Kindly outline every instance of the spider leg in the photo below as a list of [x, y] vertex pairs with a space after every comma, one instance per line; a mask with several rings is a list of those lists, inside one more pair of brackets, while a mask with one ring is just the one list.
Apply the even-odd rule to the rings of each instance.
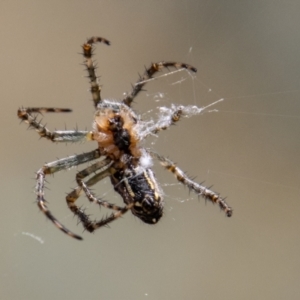
[[[122, 216], [123, 215], [135, 205], [135, 202], [132, 202], [123, 207], [120, 207], [110, 203], [102, 201], [101, 205], [114, 210], [117, 211], [99, 221], [93, 221], [93, 222], [89, 224], [88, 228], [85, 228], [89, 231], [92, 232], [99, 228], [104, 226]], [[86, 194], [88, 198], [91, 202], [97, 202], [101, 199], [95, 197], [88, 188], [86, 183], [82, 182], [82, 187]]]
[[219, 195], [208, 188], [191, 180], [187, 175], [170, 160], [156, 153], [152, 152], [150, 152], [158, 158], [162, 165], [164, 167], [175, 175], [176, 179], [184, 185], [195, 192], [197, 194], [205, 198], [205, 199], [209, 199], [211, 202], [219, 204], [220, 208], [225, 212], [228, 217], [231, 217], [233, 211], [231, 207], [225, 202], [225, 199], [220, 197]]
[[91, 92], [95, 108], [97, 108], [98, 103], [101, 102], [101, 88], [98, 83], [98, 78], [95, 72], [96, 68], [92, 59], [93, 53], [93, 44], [97, 43], [98, 42], [105, 43], [106, 45], [110, 45], [109, 41], [103, 38], [99, 37], [93, 37], [89, 39], [88, 38], [87, 42], [82, 45], [83, 53], [82, 53], [85, 59], [84, 64], [88, 73], [88, 77], [90, 81], [90, 92]]
[[155, 73], [156, 73], [165, 68], [173, 67], [177, 69], [183, 68], [189, 70], [193, 72], [197, 72], [197, 69], [194, 67], [185, 63], [171, 62], [166, 62], [162, 61], [157, 63], [152, 63], [149, 68], [146, 69], [144, 73], [138, 80], [132, 88], [132, 91], [121, 101], [128, 106], [131, 106], [131, 104], [134, 99], [143, 88], [143, 87], [146, 83], [146, 81], [153, 77]]
[[[68, 194], [66, 198], [68, 205], [70, 209], [74, 214], [78, 216], [84, 227], [87, 231], [92, 232], [97, 229], [105, 225], [121, 216], [130, 209], [132, 208], [133, 204], [126, 205], [125, 207], [121, 207], [98, 198], [92, 193], [89, 187], [95, 184], [99, 181], [108, 176], [110, 176], [114, 169], [110, 167], [113, 163], [109, 158], [102, 161], [96, 163], [77, 173], [76, 178], [77, 184], [78, 182], [78, 187]], [[87, 214], [85, 214], [84, 210], [76, 206], [75, 202], [78, 198], [82, 190], [84, 191], [89, 201], [93, 203], [96, 203], [109, 209], [117, 211], [108, 217], [100, 221], [92, 221]], [[84, 178], [97, 171], [99, 171], [95, 175], [85, 182], [83, 180]]]
[[88, 131], [71, 130], [57, 131], [52, 132], [47, 129], [45, 125], [41, 124], [41, 122], [37, 120], [37, 116], [36, 116], [31, 113], [55, 112], [71, 112], [71, 109], [59, 108], [20, 108], [18, 111], [18, 117], [23, 121], [29, 124], [29, 127], [35, 128], [38, 133], [40, 137], [45, 138], [54, 142], [78, 142], [84, 140], [92, 140], [92, 133]]
[[98, 149], [96, 150], [78, 155], [75, 155], [45, 164], [41, 169], [37, 171], [36, 180], [37, 178], [36, 190], [37, 198], [37, 202], [38, 206], [41, 210], [55, 225], [58, 228], [68, 235], [77, 239], [82, 239], [81, 237], [73, 233], [69, 230], [57, 220], [49, 210], [46, 204], [46, 201], [44, 197], [45, 177], [46, 175], [53, 174], [56, 172], [76, 166], [98, 158], [100, 157], [100, 153]]

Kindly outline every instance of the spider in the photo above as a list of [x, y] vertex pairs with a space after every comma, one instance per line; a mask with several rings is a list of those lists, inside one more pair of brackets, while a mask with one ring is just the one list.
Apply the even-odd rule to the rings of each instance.
[[[129, 210], [144, 222], [150, 224], [156, 224], [162, 216], [164, 207], [163, 194], [152, 170], [152, 157], [158, 159], [163, 167], [173, 173], [177, 180], [194, 192], [213, 202], [218, 204], [229, 218], [232, 214], [232, 210], [219, 195], [208, 188], [191, 180], [178, 166], [169, 159], [141, 146], [141, 142], [149, 135], [157, 134], [160, 130], [164, 130], [177, 122], [183, 117], [188, 117], [200, 113], [203, 109], [193, 106], [179, 106], [173, 105], [169, 108], [160, 108], [161, 113], [157, 121], [142, 121], [139, 115], [132, 110], [131, 105], [136, 96], [141, 92], [143, 87], [149, 79], [153, 78], [154, 74], [165, 68], [173, 67], [177, 69], [182, 68], [195, 73], [197, 69], [185, 63], [171, 62], [164, 62], [152, 63], [139, 78], [136, 84], [132, 86], [132, 90], [120, 101], [101, 99], [101, 90], [95, 70], [96, 68], [93, 59], [94, 44], [98, 43], [111, 44], [107, 39], [99, 37], [92, 37], [82, 45], [84, 61], [90, 83], [90, 91], [92, 95], [95, 111], [92, 131], [70, 130], [61, 130], [49, 131], [37, 118], [38, 114], [53, 112], [65, 113], [72, 111], [66, 108], [48, 108], [44, 107], [30, 108], [19, 108], [18, 117], [37, 131], [40, 136], [53, 142], [77, 142], [85, 140], [98, 142], [97, 148], [90, 152], [71, 156], [47, 163], [36, 172], [36, 191], [38, 207], [62, 232], [81, 241], [82, 237], [72, 232], [56, 219], [47, 207], [47, 203], [44, 197], [45, 176], [89, 162], [96, 161], [81, 171], [77, 172], [76, 177], [77, 187], [66, 196], [66, 201], [69, 208], [79, 219], [87, 231], [92, 232], [119, 218]], [[106, 177], [109, 177], [115, 190], [123, 199], [125, 206], [115, 205], [95, 196], [90, 187]], [[77, 206], [76, 202], [83, 190], [89, 202], [96, 203], [113, 211], [111, 214], [98, 221], [90, 218], [83, 209]]]

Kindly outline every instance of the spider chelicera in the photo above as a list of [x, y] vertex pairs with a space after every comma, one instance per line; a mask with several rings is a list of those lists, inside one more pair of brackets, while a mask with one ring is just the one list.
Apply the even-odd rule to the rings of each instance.
[[[159, 116], [157, 120], [144, 121], [130, 108], [134, 99], [142, 90], [147, 81], [153, 77], [155, 73], [165, 68], [173, 67], [177, 69], [185, 69], [192, 72], [197, 72], [196, 68], [184, 63], [172, 62], [160, 62], [151, 64], [133, 87], [131, 92], [124, 97], [120, 102], [111, 100], [101, 99], [101, 91], [95, 71], [95, 66], [92, 59], [93, 53], [93, 45], [98, 42], [110, 45], [109, 41], [100, 37], [92, 37], [82, 45], [84, 61], [90, 83], [90, 89], [96, 111], [94, 117], [93, 129], [89, 131], [74, 130], [50, 131], [37, 120], [37, 114], [47, 112], [70, 112], [70, 109], [60, 108], [20, 108], [17, 116], [37, 131], [40, 136], [54, 142], [77, 142], [85, 140], [98, 142], [97, 149], [90, 152], [63, 158], [46, 164], [36, 172], [36, 191], [38, 207], [58, 228], [71, 237], [78, 239], [83, 239], [78, 235], [73, 233], [58, 221], [47, 207], [44, 196], [45, 176], [53, 173], [96, 160], [97, 161], [76, 174], [77, 187], [67, 195], [66, 199], [68, 207], [79, 219], [87, 231], [91, 232], [119, 218], [129, 210], [144, 222], [150, 224], [156, 224], [163, 215], [163, 194], [152, 170], [152, 158], [154, 157], [160, 161], [161, 165], [174, 174], [178, 181], [200, 196], [218, 204], [229, 218], [232, 214], [232, 210], [219, 195], [208, 188], [191, 180], [188, 176], [169, 159], [164, 157], [149, 149], [143, 148], [139, 143], [149, 135], [155, 134], [180, 120], [181, 117], [188, 117], [199, 113], [204, 109], [193, 106], [179, 106], [173, 105], [169, 108], [161, 107]], [[115, 205], [95, 196], [91, 191], [90, 187], [106, 177], [109, 177], [114, 188], [122, 197], [125, 205], [121, 206]], [[91, 220], [84, 210], [75, 204], [83, 190], [89, 201], [112, 210], [112, 214], [100, 220]]]

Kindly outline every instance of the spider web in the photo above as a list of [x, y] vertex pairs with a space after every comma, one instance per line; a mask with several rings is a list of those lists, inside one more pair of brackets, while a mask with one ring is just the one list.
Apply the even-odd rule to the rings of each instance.
[[[187, 46], [182, 51], [180, 61], [187, 62], [198, 68], [196, 77], [186, 72], [170, 72], [152, 83], [146, 96], [159, 106], [170, 107], [173, 103], [186, 105], [193, 104], [203, 108], [214, 103], [213, 111], [204, 110], [202, 114], [189, 120], [183, 120], [174, 128], [159, 134], [159, 138], [153, 138], [150, 143], [153, 148], [174, 160], [192, 176], [197, 175], [196, 180], [203, 181], [208, 185], [214, 184], [212, 189], [228, 196], [227, 201], [234, 209], [233, 218], [241, 218], [240, 226], [243, 230], [239, 235], [243, 241], [244, 233], [248, 231], [247, 244], [254, 252], [244, 251], [239, 256], [239, 261], [245, 261], [250, 257], [258, 263], [247, 276], [247, 281], [238, 281], [244, 289], [248, 290], [250, 281], [260, 292], [260, 297], [266, 290], [268, 295], [272, 294], [271, 299], [277, 295], [273, 289], [274, 285], [287, 291], [286, 286], [291, 288], [289, 292], [292, 298], [297, 294], [297, 286], [293, 284], [293, 276], [299, 276], [299, 272], [293, 272], [283, 279], [280, 274], [282, 269], [284, 274], [295, 262], [300, 245], [299, 238], [295, 241], [296, 234], [295, 229], [299, 227], [298, 215], [294, 212], [299, 210], [299, 135], [300, 115], [299, 62], [297, 51], [299, 46], [297, 18], [293, 11], [297, 5], [291, 1], [287, 4], [283, 4], [278, 1], [235, 5], [234, 10], [224, 1], [220, 1], [217, 5], [207, 1], [196, 4], [186, 1], [183, 26], [188, 34], [180, 41]], [[183, 205], [179, 207], [176, 203], [196, 202], [197, 197], [188, 191], [162, 171], [155, 169], [165, 193], [167, 211], [166, 215], [177, 223], [182, 217]], [[277, 263], [283, 252], [291, 258], [270, 275], [273, 263]], [[210, 17], [201, 23], [195, 14], [203, 9], [207, 10]], [[255, 270], [262, 264], [265, 268], [260, 278]], [[251, 245], [254, 239], [260, 246]], [[263, 276], [268, 276], [269, 280], [261, 280]], [[269, 256], [269, 252], [273, 252], [273, 260]], [[191, 218], [200, 216], [196, 212]], [[285, 236], [283, 243], [282, 237], [283, 231]], [[149, 107], [149, 114], [154, 111]], [[293, 248], [286, 245], [292, 243]], [[250, 232], [246, 228], [253, 228]]]
[[[284, 35], [285, 30], [293, 30], [293, 20], [288, 20], [291, 7], [282, 11], [281, 3], [269, 3], [249, 5], [249, 12], [242, 5], [234, 8], [238, 11], [232, 12], [223, 1], [216, 5], [199, 2], [197, 9], [187, 1], [185, 13], [186, 20], [184, 24], [189, 34], [184, 40], [188, 46], [180, 61], [197, 62], [198, 73], [195, 77], [185, 72], [177, 74], [170, 72], [164, 82], [160, 77], [161, 85], [156, 93], [147, 93], [146, 96], [152, 98], [159, 105], [171, 105], [175, 98], [178, 103], [185, 104], [191, 103], [203, 107], [223, 99], [223, 103], [218, 103], [215, 108], [215, 114], [208, 114], [204, 111], [204, 116], [194, 118], [204, 118], [207, 123], [206, 129], [201, 124], [199, 130], [210, 131], [205, 141], [220, 139], [219, 147], [224, 149], [231, 150], [240, 156], [244, 167], [234, 171], [229, 165], [219, 170], [217, 164], [212, 168], [208, 166], [206, 172], [209, 178], [212, 173], [216, 176], [248, 181], [266, 190], [279, 188], [294, 193], [299, 191], [299, 176], [295, 165], [291, 165], [297, 158], [292, 159], [288, 153], [294, 154], [299, 145], [295, 143], [298, 139], [293, 135], [299, 119], [299, 92], [297, 77], [298, 64], [293, 65], [292, 56], [294, 52], [295, 41]], [[199, 26], [196, 18], [190, 18], [195, 12], [203, 8], [208, 9], [210, 17], [203, 26]], [[228, 131], [228, 136], [234, 134], [231, 139], [226, 140], [220, 136], [224, 135], [224, 130]], [[168, 143], [170, 131], [163, 138], [163, 142]], [[220, 29], [220, 24], [224, 24], [224, 28], [216, 34], [216, 28]], [[186, 148], [193, 147], [192, 143], [185, 141]], [[220, 119], [221, 125], [214, 125], [215, 119]], [[281, 21], [278, 25], [274, 23], [280, 15]], [[248, 130], [239, 132], [239, 125]], [[168, 91], [164, 92], [164, 85], [169, 86]], [[184, 120], [180, 126], [184, 132]], [[282, 167], [286, 173], [282, 178]], [[256, 174], [263, 171], [261, 178]], [[233, 119], [236, 123], [234, 129]], [[229, 126], [224, 121], [230, 122]], [[153, 142], [156, 146], [158, 141]], [[255, 166], [251, 165], [255, 161]], [[289, 167], [285, 167], [286, 162]]]
[[[87, 83], [82, 77], [81, 57], [75, 54], [84, 38], [96, 33], [112, 40], [112, 47], [97, 47], [96, 54], [103, 97], [119, 99], [123, 92], [129, 90], [143, 64], [167, 59], [191, 64], [198, 69], [197, 76], [181, 70], [147, 83], [146, 90], [134, 103], [134, 109], [146, 119], [157, 118], [158, 107], [169, 107], [173, 104], [207, 106], [217, 102], [202, 114], [181, 120], [176, 126], [147, 139], [147, 146], [168, 157], [198, 182], [203, 182], [221, 194], [234, 209], [232, 218], [228, 219], [212, 205], [201, 200], [177, 183], [171, 174], [156, 165], [155, 171], [165, 192], [166, 214], [156, 228], [144, 226], [128, 214], [111, 229], [91, 236], [85, 233], [83, 243], [78, 244], [64, 236], [49, 222], [44, 221], [34, 204], [34, 181], [32, 172], [46, 162], [92, 149], [90, 144], [62, 147], [38, 140], [34, 133], [25, 131], [14, 118], [3, 118], [1, 127], [3, 167], [1, 234], [2, 253], [0, 290], [5, 299], [84, 299], [186, 299], [298, 299], [299, 291], [299, 153], [300, 104], [299, 73], [299, 1], [224, 1], [220, 0], [142, 1], [131, 0], [120, 2], [86, 1], [62, 2], [10, 1], [2, 11], [4, 55], [0, 56], [3, 110], [13, 117], [18, 106], [45, 106], [70, 107], [75, 110], [73, 115], [47, 117], [48, 127], [62, 129], [77, 124], [80, 129], [90, 128], [94, 108], [88, 101]], [[76, 185], [73, 170], [50, 177], [46, 197], [55, 216], [75, 232], [81, 233], [81, 228], [66, 207], [63, 195]], [[121, 203], [108, 180], [93, 189], [97, 195], [116, 204]], [[80, 197], [79, 203], [99, 217], [99, 210]]]
[[[233, 218], [241, 218], [240, 225], [244, 233], [237, 234], [250, 248], [238, 256], [238, 261], [252, 260], [257, 262], [256, 267], [251, 266], [246, 281], [237, 280], [246, 291], [249, 287], [249, 281], [260, 291], [258, 298], [266, 291], [271, 297], [277, 297], [274, 286], [280, 287], [287, 292], [286, 286], [290, 286], [289, 295], [294, 299], [298, 289], [292, 282], [294, 276], [299, 276], [299, 272], [293, 272], [288, 275], [289, 279], [281, 277], [297, 260], [296, 249], [300, 249], [299, 239], [295, 240], [295, 228], [299, 226], [298, 216], [294, 211], [299, 211], [299, 152], [300, 148], [299, 139], [300, 117], [299, 60], [296, 53], [299, 48], [299, 36], [297, 32], [298, 22], [293, 10], [298, 6], [295, 2], [289, 1], [285, 4], [276, 1], [252, 2], [236, 4], [234, 8], [219, 0], [218, 4], [210, 2], [199, 2], [197, 8], [186, 1], [185, 18], [188, 35], [185, 39], [189, 46], [182, 56], [182, 60], [195, 63], [199, 71], [196, 77], [183, 76], [176, 79], [168, 78], [176, 89], [177, 99], [184, 104], [191, 102], [199, 106], [205, 106], [220, 99], [225, 99], [221, 103], [217, 103], [213, 114], [204, 113], [188, 123], [184, 121], [179, 125], [182, 129], [172, 138], [180, 143], [178, 151], [174, 150], [178, 146], [173, 146], [168, 154], [173, 157], [175, 151], [175, 160], [190, 173], [209, 185], [214, 184], [213, 189], [227, 196], [228, 203], [234, 207]], [[163, 185], [169, 199], [184, 202], [195, 199], [191, 194], [184, 198], [177, 183], [172, 183], [169, 190], [168, 184]], [[210, 17], [201, 25], [194, 13], [206, 8]], [[290, 259], [273, 271], [272, 264], [278, 261], [280, 255], [288, 255]], [[164, 142], [171, 143], [168, 135], [164, 135]], [[265, 266], [259, 277], [257, 270], [261, 266]], [[250, 241], [254, 240], [260, 245], [254, 246]], [[268, 276], [269, 280], [261, 280], [263, 276]], [[279, 233], [286, 235], [284, 241]], [[177, 191], [174, 197], [174, 184]], [[248, 234], [245, 242], [244, 232]], [[176, 213], [172, 210], [173, 220]], [[174, 209], [171, 203], [169, 210]], [[159, 98], [161, 92], [155, 96]], [[273, 256], [269, 257], [271, 251]]]

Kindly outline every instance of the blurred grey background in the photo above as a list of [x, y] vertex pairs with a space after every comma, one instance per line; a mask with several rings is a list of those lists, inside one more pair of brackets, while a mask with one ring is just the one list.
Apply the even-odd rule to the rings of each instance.
[[[172, 1], [11, 1], [1, 0], [0, 5], [0, 40], [1, 150], [0, 289], [0, 299], [273, 299], [299, 299], [300, 260], [299, 211], [300, 90], [299, 85], [300, 1], [253, 1], [180, 0]], [[36, 207], [34, 191], [34, 173], [46, 162], [96, 148], [94, 143], [57, 145], [41, 139], [24, 124], [19, 125], [16, 113], [19, 106], [69, 107], [74, 110], [72, 114], [45, 115], [43, 119], [50, 129], [91, 128], [94, 111], [82, 62], [80, 45], [91, 35], [103, 36], [112, 42], [112, 46], [98, 45], [95, 52], [104, 98], [120, 99], [150, 62], [169, 60], [190, 63], [199, 69], [196, 76], [180, 72], [149, 83], [146, 91], [137, 98], [134, 108], [146, 119], [151, 118], [157, 106], [169, 106], [173, 103], [189, 105], [206, 106], [220, 99], [224, 99], [202, 115], [182, 120], [178, 125], [150, 140], [148, 146], [177, 162], [182, 169], [227, 197], [227, 201], [235, 210], [230, 220], [215, 206], [189, 193], [187, 189], [177, 184], [172, 175], [158, 166], [155, 171], [165, 192], [166, 207], [163, 219], [155, 226], [144, 225], [130, 213], [95, 234], [85, 233], [67, 208], [65, 196], [75, 185], [75, 169], [50, 176], [46, 197], [53, 213], [69, 228], [85, 237], [82, 242], [69, 238], [54, 227]], [[121, 203], [108, 181], [94, 187], [98, 195], [115, 203]], [[87, 207], [90, 214], [99, 218], [108, 212], [90, 204], [82, 196], [79, 203]]]

